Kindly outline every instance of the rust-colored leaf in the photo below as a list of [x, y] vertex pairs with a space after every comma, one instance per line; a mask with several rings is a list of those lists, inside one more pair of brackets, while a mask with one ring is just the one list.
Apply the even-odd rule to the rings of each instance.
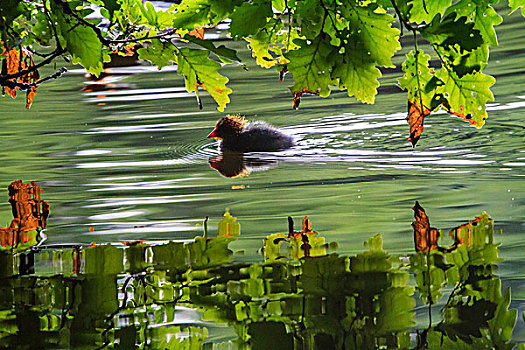
[[294, 108], [296, 111], [299, 107], [301, 96], [306, 93], [311, 94], [317, 95], [319, 94], [315, 92], [306, 87], [303, 88], [303, 89], [299, 91], [293, 92], [294, 100]]
[[13, 246], [30, 241], [34, 237], [27, 232], [45, 228], [47, 218], [49, 214], [49, 203], [40, 199], [40, 194], [43, 190], [33, 182], [29, 183], [23, 183], [20, 179], [11, 183], [8, 187], [10, 202], [12, 209], [12, 213], [14, 218], [9, 226], [0, 229], [0, 244], [3, 246]]
[[[41, 78], [37, 70], [35, 70], [30, 72], [28, 70], [35, 66], [34, 64], [31, 53], [24, 49], [13, 48], [7, 51], [2, 51], [1, 56], [6, 56], [3, 61], [3, 66], [6, 68], [1, 72], [8, 75], [26, 71], [28, 72], [20, 77], [12, 80], [15, 82], [26, 84], [32, 84], [38, 81]], [[26, 108], [29, 109], [33, 101], [36, 94], [36, 85], [27, 90], [26, 104]], [[2, 92], [7, 94], [16, 99], [16, 91], [20, 88], [18, 87], [10, 88], [12, 87], [3, 86]]]
[[417, 201], [416, 202], [413, 208], [415, 221], [411, 224], [414, 230], [414, 238], [415, 248], [416, 252], [426, 251], [430, 250], [434, 250], [438, 248], [439, 231], [435, 228], [430, 227], [429, 219], [424, 210]]
[[285, 65], [282, 65], [282, 67], [279, 71], [279, 78], [281, 82], [284, 80], [284, 77], [287, 73], [288, 71], [286, 63]]
[[203, 27], [195, 26], [195, 29], [189, 32], [188, 31], [188, 35], [191, 35], [198, 38], [202, 40], [204, 40], [204, 29]]
[[415, 103], [408, 101], [408, 115], [406, 119], [410, 127], [410, 133], [409, 140], [412, 144], [414, 148], [415, 147], [424, 129], [423, 125], [424, 119], [427, 115], [429, 115], [431, 111], [424, 106], [419, 106]]

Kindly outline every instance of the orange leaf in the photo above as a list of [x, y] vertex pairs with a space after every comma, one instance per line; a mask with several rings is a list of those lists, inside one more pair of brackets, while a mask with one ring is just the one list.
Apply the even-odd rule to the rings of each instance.
[[[454, 245], [456, 246], [462, 244], [467, 244], [468, 247], [471, 247], [473, 238], [472, 235], [472, 227], [476, 225], [481, 219], [482, 218], [478, 216], [473, 220], [469, 220], [469, 223], [463, 224], [457, 227], [450, 230], [449, 232], [449, 236], [453, 238], [454, 238]], [[465, 236], [461, 237], [460, 236], [460, 232], [463, 228], [467, 230], [466, 238]], [[467, 240], [465, 243], [465, 239]]]
[[37, 92], [36, 90], [36, 86], [27, 91], [26, 104], [26, 109], [29, 109], [31, 106], [35, 96]]
[[20, 179], [11, 183], [8, 187], [9, 197], [9, 201], [11, 205], [14, 218], [9, 226], [5, 228], [0, 228], [0, 243], [2, 246], [13, 245], [29, 242], [32, 238], [27, 232], [39, 229], [43, 229], [46, 225], [46, 221], [49, 214], [49, 203], [41, 200], [40, 194], [43, 190], [33, 182], [29, 183], [23, 183]]
[[414, 231], [414, 236], [415, 248], [416, 252], [426, 251], [430, 250], [434, 250], [438, 248], [439, 231], [435, 228], [430, 227], [429, 219], [424, 210], [416, 200], [415, 206], [412, 208], [414, 211], [414, 216], [415, 220], [412, 224]]
[[304, 92], [305, 93], [317, 95], [319, 94], [311, 90], [307, 87], [303, 87], [302, 90], [294, 92], [293, 91], [294, 101], [294, 108], [296, 111], [299, 107], [300, 101], [300, 99]]
[[423, 112], [417, 104], [410, 101], [408, 101], [408, 115], [406, 119], [408, 121], [410, 128], [410, 133], [409, 140], [414, 148], [418, 141], [424, 129], [423, 125], [424, 117], [430, 114], [430, 110], [423, 106]]
[[203, 27], [195, 26], [195, 29], [189, 32], [188, 31], [188, 35], [191, 35], [196, 37], [202, 40], [204, 40], [204, 29]]

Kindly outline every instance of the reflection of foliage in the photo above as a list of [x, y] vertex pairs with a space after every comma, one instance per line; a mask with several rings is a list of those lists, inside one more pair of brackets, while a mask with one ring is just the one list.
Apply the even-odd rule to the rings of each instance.
[[[34, 348], [94, 348], [113, 347], [123, 349], [137, 347], [188, 349], [200, 349], [214, 330], [201, 321], [184, 322], [178, 316], [187, 307], [203, 311], [202, 319], [229, 324], [235, 330], [241, 347], [259, 349], [283, 348], [342, 349], [406, 348], [423, 346], [452, 349], [511, 348], [514, 344], [508, 343], [516, 317], [516, 310], [509, 310], [510, 291], [501, 292], [501, 281], [493, 272], [498, 258], [497, 245], [493, 243], [493, 222], [486, 213], [450, 232], [458, 242], [450, 248], [429, 249], [410, 255], [408, 268], [415, 273], [415, 289], [428, 306], [438, 304], [446, 284], [454, 287], [443, 307], [441, 320], [422, 330], [411, 330], [415, 323], [415, 300], [405, 259], [396, 258], [382, 249], [382, 237], [378, 235], [367, 241], [368, 251], [349, 257], [326, 253], [324, 239], [315, 232], [306, 217], [301, 232], [294, 231], [291, 219], [289, 235], [277, 234], [268, 236], [265, 243], [265, 261], [257, 263], [232, 263], [230, 245], [240, 235], [240, 227], [235, 218], [226, 211], [216, 238], [198, 237], [188, 242], [171, 242], [159, 245], [137, 242], [120, 245], [97, 245], [81, 250], [60, 250], [23, 253], [0, 251], [0, 341], [10, 347], [22, 343]], [[12, 268], [28, 254], [33, 254], [33, 271]], [[286, 243], [290, 246], [287, 252], [281, 253], [278, 246]]]
[[271, 261], [283, 258], [287, 258], [298, 259], [304, 257], [322, 256], [327, 254], [326, 253], [327, 244], [325, 244], [325, 240], [323, 236], [318, 236], [317, 232], [312, 230], [310, 221], [305, 217], [302, 223], [302, 231], [294, 231], [293, 226], [293, 221], [291, 217], [288, 218], [289, 222], [289, 234], [277, 233], [269, 235], [264, 239], [264, 248], [265, 258], [267, 261]]
[[39, 233], [45, 228], [47, 218], [49, 214], [49, 203], [41, 200], [40, 195], [43, 191], [35, 182], [27, 183], [23, 183], [19, 180], [13, 182], [8, 186], [9, 200], [14, 218], [9, 226], [4, 228], [0, 226], [0, 248], [5, 247], [21, 250], [26, 249], [37, 244], [42, 238]]
[[[508, 343], [516, 318], [517, 310], [508, 310], [510, 302], [510, 289], [501, 295], [501, 280], [493, 273], [496, 268], [495, 263], [503, 261], [498, 256], [497, 244], [493, 244], [493, 221], [488, 214], [483, 213], [473, 220], [450, 231], [450, 235], [455, 241], [451, 248], [445, 249], [437, 246], [437, 235], [434, 243], [426, 248], [426, 253], [420, 252], [410, 258], [411, 268], [416, 274], [416, 288], [424, 302], [429, 304], [429, 315], [431, 315], [431, 307], [442, 295], [442, 289], [446, 284], [454, 286], [442, 311], [443, 319], [432, 329], [432, 319], [429, 320], [429, 328], [423, 334], [423, 342], [431, 342], [446, 335], [446, 348], [464, 348], [467, 344], [475, 348], [511, 348], [515, 345]], [[415, 224], [414, 229], [416, 240], [416, 248], [428, 242], [422, 233], [415, 232], [422, 226]], [[416, 203], [420, 210], [414, 213], [418, 222], [418, 214], [425, 211]], [[424, 231], [428, 229], [428, 218], [425, 214], [427, 224]]]

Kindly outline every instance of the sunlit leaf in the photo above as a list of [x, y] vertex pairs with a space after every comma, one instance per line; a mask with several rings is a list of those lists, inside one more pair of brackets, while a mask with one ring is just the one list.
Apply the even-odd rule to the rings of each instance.
[[344, 56], [337, 56], [337, 63], [332, 74], [333, 77], [339, 79], [339, 87], [347, 90], [348, 96], [353, 96], [364, 103], [373, 104], [377, 93], [377, 89], [380, 85], [378, 80], [382, 75], [380, 71], [369, 59], [362, 50], [354, 51], [348, 46]]
[[165, 66], [173, 65], [177, 60], [177, 58], [172, 45], [166, 42], [162, 42], [155, 38], [150, 46], [138, 49], [139, 59], [149, 61], [155, 65], [160, 69]]
[[447, 14], [455, 15], [458, 20], [461, 16], [467, 18], [467, 22], [473, 22], [473, 28], [480, 31], [482, 37], [490, 46], [497, 46], [498, 44], [497, 38], [494, 26], [499, 24], [504, 20], [491, 6], [488, 1], [473, 2], [469, 0], [462, 0], [447, 9]]
[[288, 52], [284, 55], [291, 61], [287, 66], [289, 71], [293, 74], [295, 84], [290, 88], [293, 93], [306, 90], [325, 97], [330, 94], [329, 86], [332, 81], [330, 74], [330, 70], [334, 63], [334, 55], [336, 48], [332, 46], [320, 36], [310, 43], [305, 40], [296, 39], [296, 43], [301, 47], [299, 49]]
[[73, 63], [79, 63], [89, 72], [98, 75], [103, 71], [103, 61], [102, 44], [97, 35], [93, 29], [80, 22], [70, 15], [66, 14], [62, 6], [67, 6], [62, 4], [57, 0], [51, 1], [53, 10], [58, 22], [58, 26], [66, 43], [66, 50], [72, 55]]
[[217, 73], [221, 66], [219, 63], [208, 58], [209, 54], [208, 50], [201, 50], [185, 48], [179, 50], [179, 51], [177, 56], [178, 68], [177, 72], [185, 77], [186, 90], [189, 92], [197, 92], [198, 88], [203, 88], [211, 95], [218, 105], [217, 109], [222, 112], [226, 105], [230, 100], [228, 95], [232, 92], [226, 85], [229, 79]]
[[210, 21], [210, 12], [211, 4], [215, 0], [184, 0], [179, 3], [176, 8], [176, 14], [173, 18], [172, 27], [180, 29], [193, 30], [196, 25], [208, 24]]
[[269, 35], [266, 31], [263, 30], [258, 32], [254, 35], [246, 39], [249, 43], [248, 47], [251, 49], [253, 58], [256, 58], [256, 63], [261, 66], [267, 68], [274, 66], [277, 62], [269, 52], [270, 43], [271, 43]]
[[525, 18], [525, 0], [509, 0], [508, 4], [511, 9], [511, 13], [512, 13], [521, 7], [521, 13]]
[[468, 74], [460, 78], [453, 73], [449, 73], [446, 69], [442, 69], [435, 74], [443, 81], [444, 85], [438, 87], [437, 92], [443, 94], [449, 103], [450, 109], [449, 111], [469, 122], [469, 125], [479, 128], [483, 126], [487, 118], [487, 114], [485, 110], [487, 101], [493, 101], [494, 97], [489, 88], [495, 83], [495, 79], [491, 76], [482, 73]]
[[412, 3], [412, 7], [410, 11], [410, 20], [419, 23], [423, 22], [430, 23], [436, 15], [440, 14], [441, 15], [445, 12], [445, 8], [451, 5], [451, 0], [413, 0], [408, 3]]
[[453, 13], [440, 20], [439, 16], [433, 20], [430, 26], [421, 31], [422, 35], [434, 45], [438, 45], [451, 50], [469, 51], [478, 47], [484, 43], [483, 38], [479, 30], [474, 29], [474, 23], [468, 22], [467, 17], [461, 17], [457, 18]]
[[435, 87], [428, 92], [427, 89], [431, 80], [434, 76], [434, 69], [429, 67], [430, 56], [426, 54], [420, 49], [416, 52], [411, 50], [406, 56], [406, 61], [402, 64], [402, 68], [405, 73], [398, 81], [401, 88], [407, 90], [408, 101], [416, 104], [419, 110], [429, 109], [431, 105], [431, 101], [434, 96], [435, 91]]
[[400, 30], [391, 26], [395, 19], [392, 16], [377, 8], [377, 5], [372, 4], [365, 7], [358, 4], [358, 2], [349, 2], [348, 6], [344, 6], [340, 9], [345, 18], [349, 23], [349, 41], [357, 42], [356, 47], [362, 48], [364, 53], [368, 56], [375, 65], [387, 67], [394, 67], [391, 60], [395, 52], [401, 48], [399, 41]]

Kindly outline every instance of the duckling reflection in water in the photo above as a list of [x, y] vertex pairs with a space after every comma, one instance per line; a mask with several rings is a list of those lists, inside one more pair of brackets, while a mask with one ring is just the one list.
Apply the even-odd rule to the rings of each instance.
[[225, 150], [216, 157], [209, 160], [209, 163], [212, 168], [216, 170], [222, 175], [226, 177], [234, 178], [247, 176], [253, 171], [266, 170], [277, 165], [277, 161], [264, 160], [256, 157], [245, 157], [243, 152], [234, 152]]
[[239, 115], [227, 115], [218, 121], [213, 131], [207, 137], [221, 140], [221, 149], [240, 152], [257, 152], [276, 151], [291, 148], [294, 144], [292, 137], [283, 133], [273, 126], [264, 122], [259, 121], [250, 123]]

